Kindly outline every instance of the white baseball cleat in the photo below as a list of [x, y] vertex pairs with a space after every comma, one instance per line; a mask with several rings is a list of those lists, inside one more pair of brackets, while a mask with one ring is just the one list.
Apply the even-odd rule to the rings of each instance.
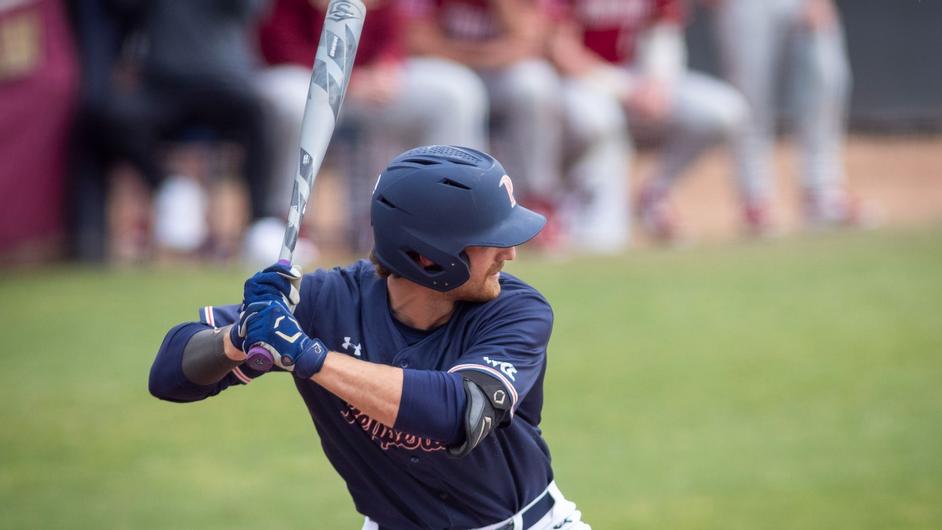
[[842, 228], [872, 229], [880, 226], [883, 222], [883, 216], [879, 208], [871, 203], [862, 201], [854, 197], [843, 195], [829, 199], [807, 195], [805, 201], [805, 220], [809, 228], [819, 230]]

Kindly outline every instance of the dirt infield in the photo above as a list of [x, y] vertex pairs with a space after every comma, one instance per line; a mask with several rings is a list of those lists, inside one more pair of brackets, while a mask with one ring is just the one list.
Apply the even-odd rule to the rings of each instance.
[[[851, 192], [867, 204], [875, 206], [886, 226], [916, 226], [942, 222], [942, 137], [897, 137], [857, 136], [850, 139], [846, 148], [846, 164]], [[694, 242], [728, 241], [741, 236], [742, 228], [739, 205], [728, 152], [717, 148], [696, 165], [678, 188], [673, 204], [681, 219], [683, 232]], [[777, 147], [775, 157], [778, 170], [776, 185], [777, 198], [773, 206], [773, 213], [776, 223], [785, 235], [800, 230], [800, 196], [797, 153], [790, 143], [782, 142]], [[632, 184], [635, 189], [651, 168], [654, 152], [643, 154], [637, 164]], [[639, 243], [644, 244], [643, 235], [639, 234]]]

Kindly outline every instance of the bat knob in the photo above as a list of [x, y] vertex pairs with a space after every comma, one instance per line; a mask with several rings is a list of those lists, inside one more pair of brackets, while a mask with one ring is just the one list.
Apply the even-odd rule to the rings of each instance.
[[249, 351], [245, 362], [251, 369], [261, 372], [268, 372], [272, 367], [274, 362], [272, 354], [264, 348], [259, 346], [252, 346]]

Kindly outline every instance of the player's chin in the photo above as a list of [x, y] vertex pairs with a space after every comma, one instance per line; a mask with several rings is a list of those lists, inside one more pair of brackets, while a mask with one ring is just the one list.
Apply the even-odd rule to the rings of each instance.
[[487, 278], [483, 283], [473, 286], [462, 286], [457, 294], [457, 298], [463, 301], [477, 303], [484, 303], [492, 300], [496, 298], [500, 295], [501, 289], [500, 283], [497, 279]]
[[489, 277], [482, 287], [481, 292], [481, 302], [486, 302], [497, 298], [500, 294], [501, 290], [501, 286], [499, 282], [499, 276], [497, 277]]

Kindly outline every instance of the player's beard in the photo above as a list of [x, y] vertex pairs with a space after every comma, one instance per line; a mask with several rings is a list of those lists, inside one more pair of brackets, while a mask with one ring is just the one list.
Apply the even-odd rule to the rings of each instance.
[[477, 303], [482, 303], [490, 301], [500, 296], [501, 288], [499, 281], [499, 275], [504, 263], [501, 261], [493, 265], [486, 273], [483, 277], [469, 279], [466, 283], [451, 291], [454, 300]]

